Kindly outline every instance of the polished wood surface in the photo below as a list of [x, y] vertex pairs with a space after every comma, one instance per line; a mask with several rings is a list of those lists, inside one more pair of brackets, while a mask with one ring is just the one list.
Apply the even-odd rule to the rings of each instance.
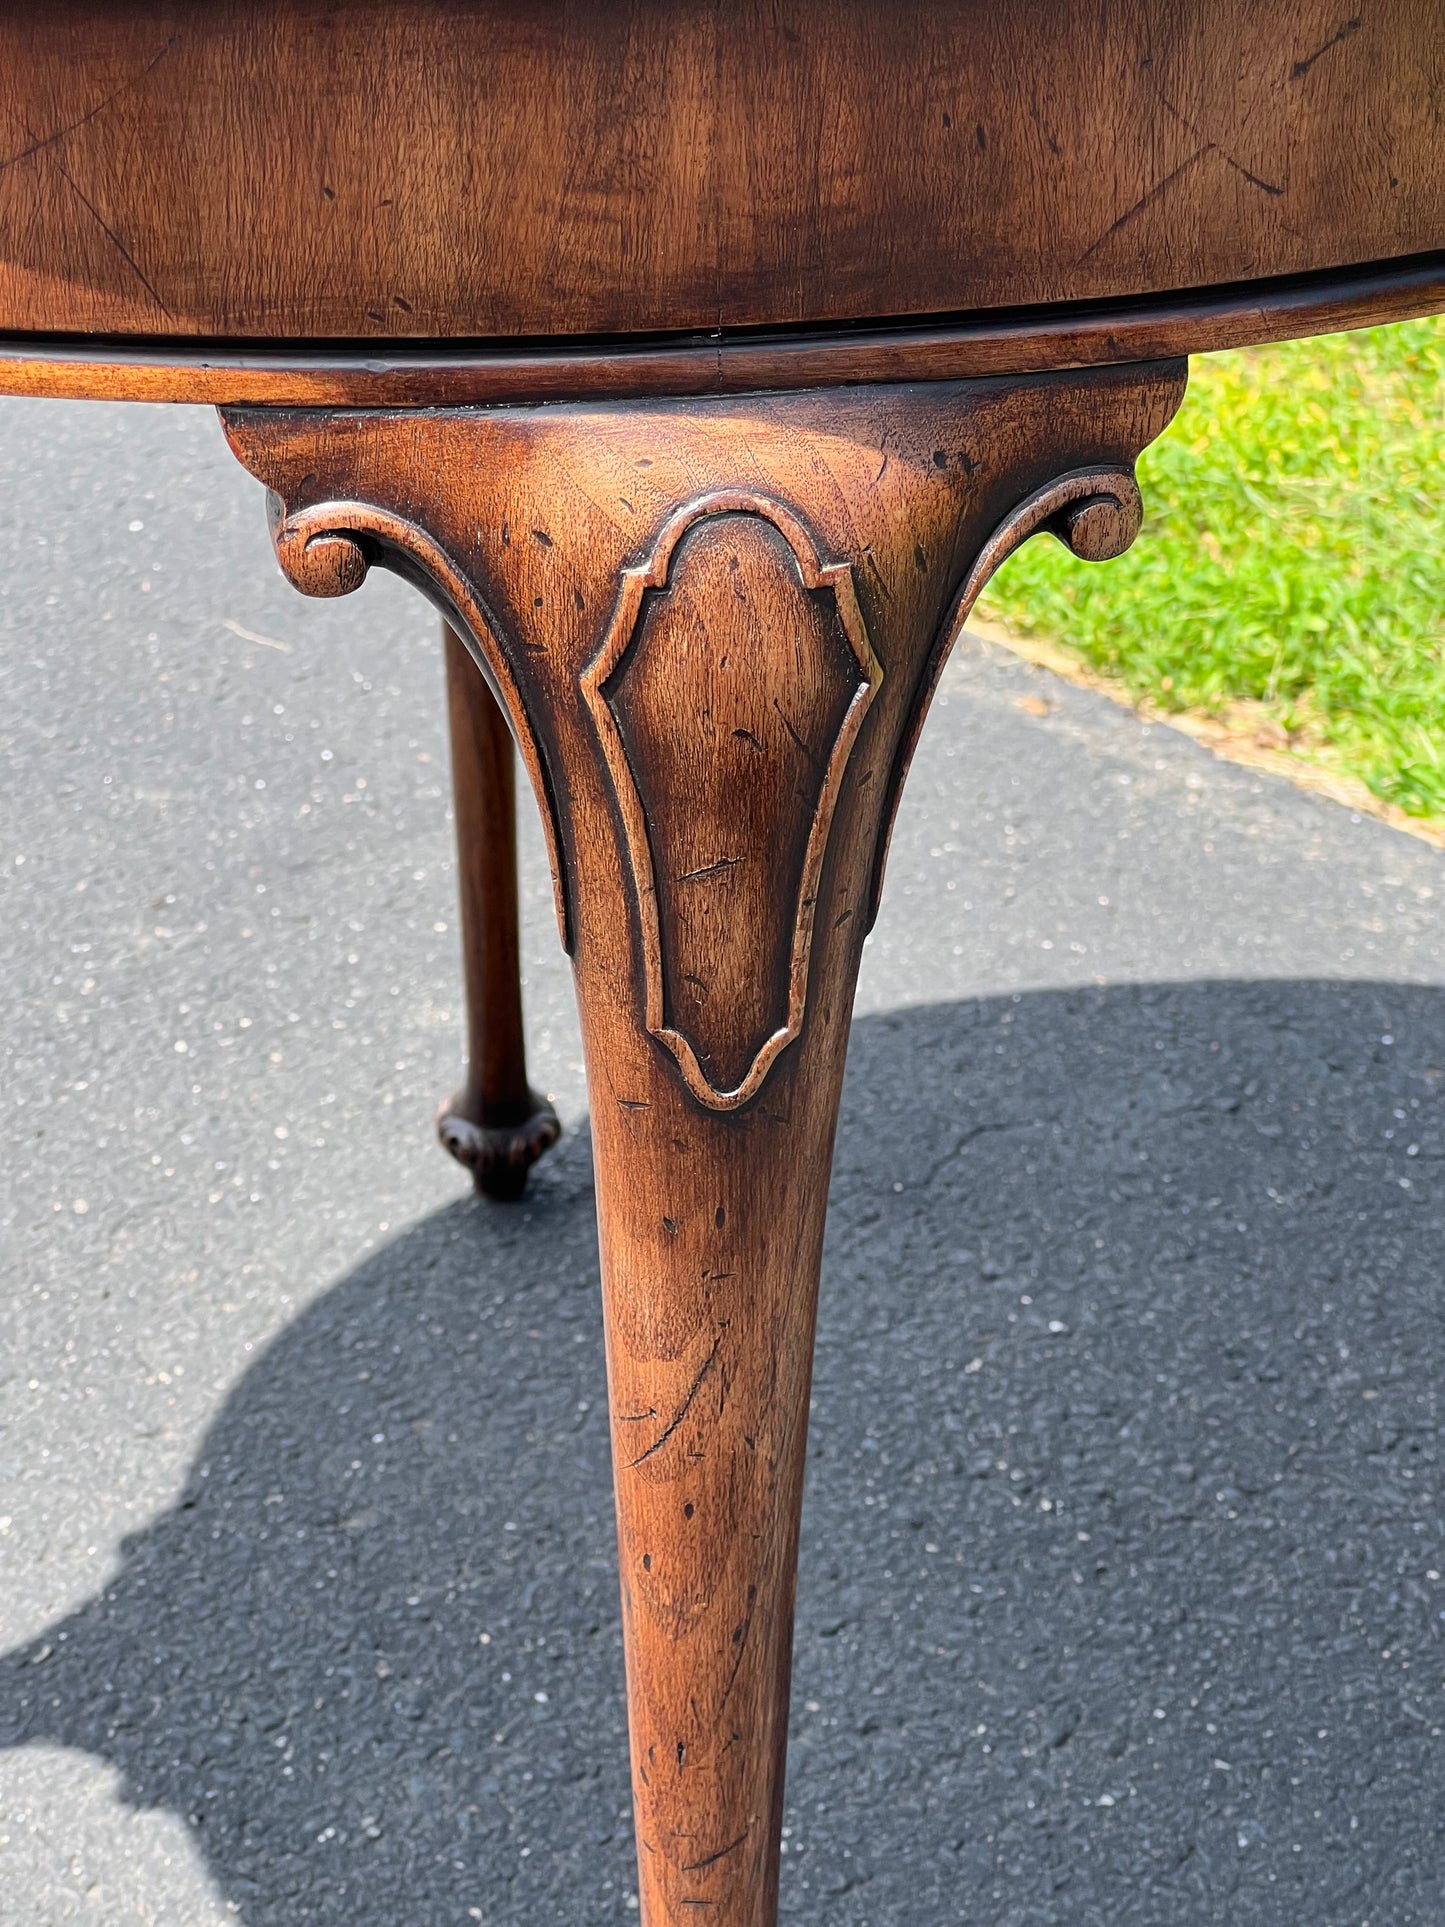
[[918, 0], [461, 0], [200, 0], [182, 9], [161, 0], [11, 0], [0, 8], [0, 331], [269, 340], [482, 339], [852, 322], [1175, 291], [1421, 254], [1445, 239], [1439, 119], [1445, 56], [1439, 0]]
[[225, 416], [232, 447], [273, 492], [277, 556], [308, 594], [351, 593], [374, 564], [394, 567], [437, 599], [504, 699], [558, 842], [590, 1088], [644, 1927], [678, 1927], [702, 1914], [720, 1927], [772, 1927], [775, 1913], [796, 1555], [816, 1298], [831, 1154], [856, 973], [896, 793], [943, 654], [987, 576], [1020, 541], [1048, 529], [1089, 558], [1119, 553], [1140, 526], [1133, 458], [1168, 422], [1184, 390], [1178, 363], [1011, 381], [890, 386], [707, 402], [408, 413], [247, 410]]

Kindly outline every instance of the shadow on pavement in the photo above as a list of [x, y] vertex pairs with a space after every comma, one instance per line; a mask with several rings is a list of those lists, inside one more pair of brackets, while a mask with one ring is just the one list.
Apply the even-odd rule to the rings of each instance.
[[[1007, 997], [860, 1020], [854, 1032], [826, 1264], [800, 1615], [784, 1914], [840, 1927], [1252, 1923], [1274, 1927], [1408, 1927], [1445, 1918], [1441, 1642], [1445, 1589], [1436, 1434], [1445, 1352], [1441, 1299], [1445, 993], [1379, 984], [1213, 982]], [[132, 1802], [179, 1812], [245, 1927], [425, 1927], [480, 1918], [491, 1927], [620, 1920], [633, 1882], [588, 1149], [574, 1136], [519, 1211], [461, 1204], [417, 1226], [336, 1284], [256, 1363], [217, 1418], [181, 1504], [127, 1544], [123, 1569], [102, 1597], [0, 1664], [0, 1744], [61, 1743], [113, 1763]]]

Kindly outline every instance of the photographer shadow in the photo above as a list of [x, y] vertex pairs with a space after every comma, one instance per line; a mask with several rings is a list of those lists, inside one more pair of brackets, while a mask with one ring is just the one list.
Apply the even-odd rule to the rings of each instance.
[[[843, 1927], [967, 1919], [972, 1925], [1419, 1922], [1444, 1918], [1438, 1644], [1445, 1597], [1436, 1425], [1445, 1354], [1440, 1302], [1445, 994], [1413, 985], [1198, 982], [1008, 996], [860, 1019], [853, 1033], [825, 1263], [801, 1581], [783, 1914]], [[99, 1597], [0, 1664], [0, 1744], [79, 1748], [118, 1769], [126, 1801], [183, 1815], [222, 1895], [249, 1927], [402, 1927], [622, 1920], [634, 1884], [592, 1189], [585, 1134], [541, 1169], [524, 1212], [460, 1202], [405, 1232], [318, 1299], [253, 1366], [217, 1416], [179, 1504], [125, 1544], [123, 1569]]]

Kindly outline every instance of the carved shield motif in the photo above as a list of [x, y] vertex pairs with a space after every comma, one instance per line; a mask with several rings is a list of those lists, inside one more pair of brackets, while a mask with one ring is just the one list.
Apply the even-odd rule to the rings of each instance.
[[855, 597], [848, 563], [823, 564], [807, 529], [789, 510], [758, 495], [729, 491], [692, 502], [665, 525], [646, 564], [624, 571], [618, 607], [601, 649], [581, 680], [616, 793], [636, 897], [645, 968], [648, 1030], [673, 1054], [693, 1095], [712, 1109], [734, 1109], [755, 1096], [775, 1059], [802, 1028], [816, 890], [843, 771], [864, 715], [882, 679]]

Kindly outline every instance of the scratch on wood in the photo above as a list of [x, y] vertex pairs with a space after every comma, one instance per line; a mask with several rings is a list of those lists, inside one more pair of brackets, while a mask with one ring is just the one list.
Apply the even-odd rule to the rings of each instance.
[[735, 1685], [750, 1633], [752, 1622], [752, 1604], [756, 1596], [756, 1587], [749, 1587], [749, 1608], [743, 1620], [733, 1633], [732, 1642], [736, 1650], [725, 1688], [718, 1705], [718, 1717], [721, 1718]]
[[894, 599], [892, 592], [882, 574], [870, 546], [864, 547], [863, 558], [870, 575], [873, 579], [885, 601], [892, 603]]
[[818, 759], [794, 726], [782, 708], [776, 697], [773, 697], [773, 706], [780, 718], [788, 735], [814, 769], [820, 767]]
[[0, 160], [0, 172], [65, 139], [107, 110], [116, 100], [149, 77], [178, 46], [180, 36], [173, 34], [157, 54], [141, 72], [123, 83], [94, 108], [50, 135], [30, 138], [29, 144], [15, 154]]
[[739, 857], [724, 857], [690, 872], [680, 874], [676, 879], [679, 883], [710, 878], [739, 865], [744, 860]]
[[1362, 23], [1358, 16], [1349, 20], [1327, 41], [1312, 54], [1296, 62], [1291, 70], [1291, 80], [1302, 79], [1324, 55], [1359, 31]]
[[[1203, 153], [1217, 153], [1227, 166], [1260, 190], [1274, 197], [1282, 196], [1285, 191], [1282, 186], [1265, 180], [1256, 174], [1215, 141], [1202, 141]], [[1168, 96], [1156, 87], [1156, 96], [1169, 114], [1190, 134], [1197, 140], [1201, 138], [1199, 128]]]
[[1080, 265], [1098, 251], [1102, 246], [1142, 213], [1156, 204], [1182, 177], [1196, 166], [1213, 148], [1213, 143], [1202, 144], [1186, 159], [1143, 195], [1102, 233], [1079, 258]]
[[629, 1463], [629, 1469], [636, 1467], [661, 1450], [683, 1422], [717, 1359], [726, 1326], [717, 1334], [711, 1349], [699, 1370], [688, 1392], [670, 1422], [654, 1442], [637, 1458]]
[[737, 1838], [726, 1846], [703, 1858], [683, 1866], [682, 1871], [689, 1873], [707, 1868], [734, 1852], [745, 1842], [748, 1836], [748, 1830], [746, 1829]]
[[1281, 197], [1285, 191], [1282, 185], [1269, 182], [1255, 174], [1223, 149], [1215, 145], [1213, 149], [1227, 165], [1251, 184], [1272, 197]]
[[138, 264], [114, 229], [107, 223], [94, 204], [73, 179], [58, 157], [55, 164], [63, 180], [88, 211], [163, 313], [169, 317], [171, 312], [157, 289]]

